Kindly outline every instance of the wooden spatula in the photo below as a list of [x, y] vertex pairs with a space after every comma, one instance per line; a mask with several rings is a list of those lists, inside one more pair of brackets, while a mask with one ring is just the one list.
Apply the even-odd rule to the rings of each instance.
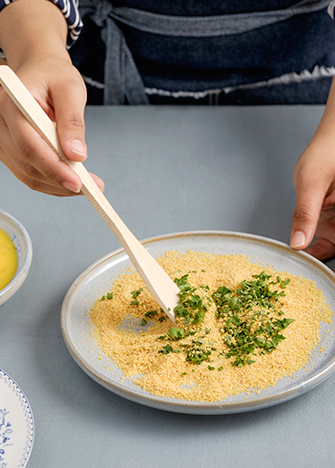
[[82, 163], [70, 161], [65, 156], [62, 151], [55, 126], [14, 72], [7, 65], [1, 65], [0, 70], [0, 83], [22, 113], [39, 134], [57, 154], [61, 160], [67, 163], [79, 176], [83, 184], [82, 191], [93, 206], [113, 232], [126, 252], [151, 293], [159, 305], [173, 322], [175, 322], [174, 308], [177, 306], [179, 298], [179, 288], [131, 232], [116, 213], [94, 181]]

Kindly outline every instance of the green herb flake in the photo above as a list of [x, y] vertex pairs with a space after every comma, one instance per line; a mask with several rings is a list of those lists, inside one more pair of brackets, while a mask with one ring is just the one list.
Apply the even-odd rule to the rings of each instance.
[[284, 291], [271, 290], [270, 285], [278, 285], [282, 290], [289, 284], [289, 279], [282, 280], [278, 275], [275, 281], [270, 281], [271, 277], [263, 272], [259, 275], [254, 275], [251, 281], [242, 281], [240, 286], [234, 291], [222, 286], [212, 295], [217, 308], [216, 316], [224, 322], [221, 329], [228, 352], [220, 353], [228, 358], [233, 358], [232, 365], [238, 367], [256, 362], [249, 356], [272, 352], [285, 337], [280, 332], [295, 320], [287, 318], [279, 319], [284, 313], [277, 307], [282, 307], [283, 303], [278, 303], [279, 297], [285, 296]]
[[151, 318], [156, 315], [158, 315], [158, 312], [155, 310], [151, 311], [149, 311], [144, 314], [145, 316], [146, 317]]
[[173, 340], [177, 340], [182, 339], [185, 337], [185, 332], [184, 330], [177, 327], [171, 327], [168, 332], [169, 337]]
[[167, 344], [163, 349], [158, 352], [161, 353], [165, 355], [170, 354], [168, 353], [172, 352], [172, 348], [171, 345]]
[[137, 298], [144, 289], [145, 288], [140, 288], [139, 290], [135, 290], [131, 292], [131, 294], [134, 299]]
[[109, 300], [113, 299], [113, 294], [114, 293], [111, 292], [107, 293], [108, 294], [102, 296], [101, 299], [102, 300]]
[[[245, 280], [234, 290], [222, 285], [214, 293], [210, 292], [208, 286], [200, 285], [198, 290], [206, 291], [207, 297], [202, 297], [197, 293], [197, 289], [190, 284], [187, 273], [174, 280], [180, 291], [179, 303], [175, 310], [178, 326], [171, 327], [166, 335], [160, 336], [158, 340], [179, 341], [179, 347], [175, 349], [168, 343], [160, 352], [164, 354], [172, 353], [183, 353], [188, 363], [200, 365], [204, 362], [214, 362], [214, 353], [231, 360], [231, 365], [238, 368], [253, 364], [257, 357], [273, 352], [285, 337], [281, 332], [295, 320], [285, 317], [282, 308], [284, 304], [283, 299], [289, 279], [282, 279], [278, 276], [274, 279], [263, 271], [258, 275], [253, 275], [251, 280]], [[211, 305], [215, 305], [216, 309], [215, 313], [222, 336], [221, 343], [208, 339], [212, 329], [200, 327]], [[145, 314], [146, 319], [157, 316], [157, 311], [150, 311]], [[133, 300], [137, 300], [139, 291], [133, 291]], [[214, 366], [208, 364], [208, 370], [215, 370]], [[158, 320], [159, 322], [166, 318], [163, 314]], [[222, 371], [224, 367], [220, 366], [217, 370]], [[188, 338], [193, 337], [192, 341]]]

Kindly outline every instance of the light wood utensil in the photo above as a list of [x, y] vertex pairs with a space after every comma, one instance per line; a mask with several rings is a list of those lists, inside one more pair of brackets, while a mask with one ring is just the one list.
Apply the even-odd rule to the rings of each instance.
[[82, 191], [93, 206], [113, 232], [122, 246], [153, 296], [159, 305], [173, 322], [175, 322], [174, 308], [177, 306], [179, 298], [179, 288], [131, 232], [116, 213], [94, 181], [82, 163], [70, 161], [65, 156], [62, 151], [55, 126], [14, 72], [7, 65], [0, 65], [0, 82], [7, 93], [29, 122], [60, 158], [70, 166], [79, 176], [82, 182]]

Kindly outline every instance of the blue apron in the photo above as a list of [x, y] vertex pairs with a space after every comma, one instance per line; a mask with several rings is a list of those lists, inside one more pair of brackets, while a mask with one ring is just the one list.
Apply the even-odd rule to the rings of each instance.
[[[80, 9], [84, 27], [79, 39], [71, 51], [72, 60], [83, 76], [88, 87], [88, 104], [256, 104], [325, 103], [332, 77], [335, 73], [335, 25], [327, 13], [328, 0], [259, 0], [255, 2], [244, 0], [197, 2], [182, 0], [169, 0], [158, 2], [150, 0], [80, 0]], [[251, 10], [247, 6], [256, 3]]]

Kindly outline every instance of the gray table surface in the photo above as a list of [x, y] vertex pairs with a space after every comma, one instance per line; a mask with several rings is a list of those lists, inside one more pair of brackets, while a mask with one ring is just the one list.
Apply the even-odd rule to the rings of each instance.
[[[0, 207], [22, 222], [30, 234], [34, 247], [33, 263], [28, 278], [17, 294], [0, 308], [0, 368], [6, 372], [21, 386], [32, 407], [36, 429], [34, 446], [28, 465], [32, 468], [135, 468], [200, 467], [204, 466], [237, 468], [247, 466], [261, 468], [303, 467], [326, 468], [335, 466], [335, 375], [300, 397], [270, 408], [239, 414], [212, 416], [185, 415], [152, 409], [132, 402], [115, 395], [92, 380], [76, 365], [65, 345], [60, 328], [60, 311], [63, 298], [71, 284], [84, 269], [99, 258], [119, 247], [117, 240], [85, 198], [56, 198], [31, 191], [16, 179], [4, 166], [0, 166]], [[288, 242], [295, 199], [292, 177], [296, 161], [315, 131], [323, 110], [321, 106], [234, 108], [214, 107], [91, 107], [86, 110], [88, 157], [85, 167], [103, 177], [106, 184], [105, 194], [120, 216], [139, 239], [176, 232], [200, 230], [224, 230], [250, 233]], [[335, 268], [332, 260], [328, 265]]]

